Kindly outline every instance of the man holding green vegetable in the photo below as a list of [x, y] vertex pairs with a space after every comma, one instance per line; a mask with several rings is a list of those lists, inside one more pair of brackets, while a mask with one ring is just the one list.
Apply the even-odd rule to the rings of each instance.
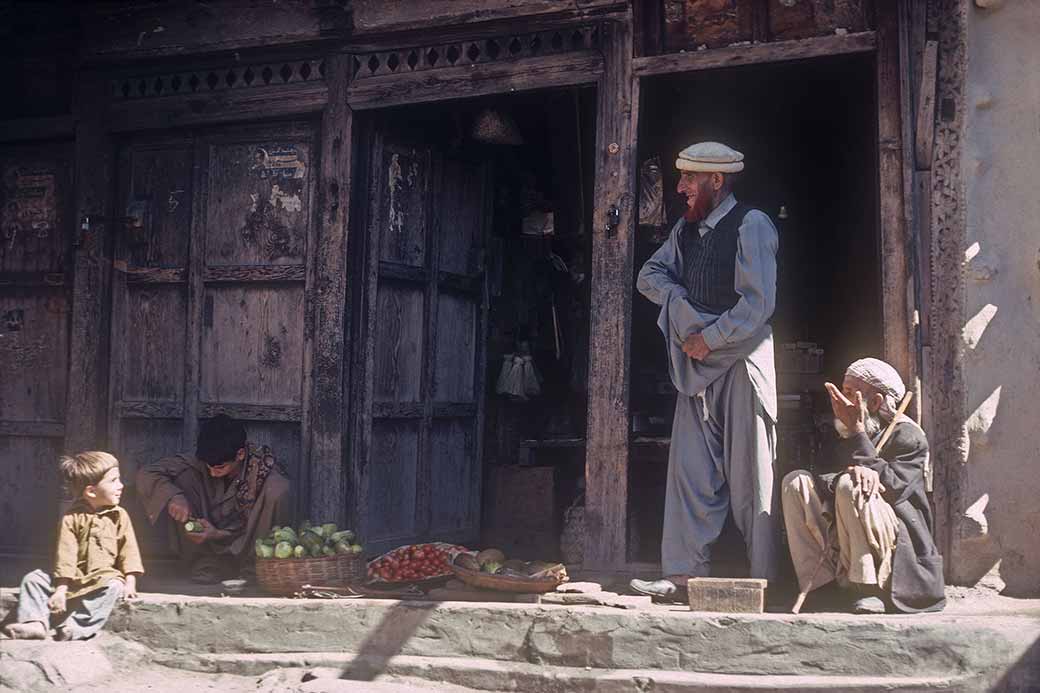
[[274, 526], [287, 524], [292, 512], [288, 477], [267, 446], [258, 446], [247, 442], [244, 424], [225, 415], [220, 415], [201, 423], [195, 454], [185, 453], [162, 459], [145, 466], [137, 474], [137, 487], [150, 520], [154, 525], [165, 511], [173, 521], [171, 546], [190, 567], [192, 580], [202, 583], [212, 583], [237, 572], [251, 576], [256, 539], [268, 536]]

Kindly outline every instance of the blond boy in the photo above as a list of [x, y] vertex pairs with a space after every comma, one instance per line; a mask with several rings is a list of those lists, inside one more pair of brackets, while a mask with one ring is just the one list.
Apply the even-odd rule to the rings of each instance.
[[144, 572], [130, 517], [119, 504], [123, 488], [116, 458], [107, 452], [83, 452], [71, 457], [63, 457], [60, 462], [61, 477], [76, 501], [63, 515], [59, 529], [53, 577], [40, 569], [27, 574], [22, 581], [16, 622], [7, 627], [7, 635], [19, 639], [46, 639], [52, 617], [56, 623], [55, 640], [78, 640], [93, 637], [104, 625], [120, 597], [136, 598], [136, 578]]

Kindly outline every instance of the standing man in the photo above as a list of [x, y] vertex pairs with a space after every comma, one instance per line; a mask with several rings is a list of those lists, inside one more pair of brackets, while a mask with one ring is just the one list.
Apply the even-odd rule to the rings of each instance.
[[663, 578], [655, 581], [632, 580], [634, 590], [664, 600], [685, 600], [686, 580], [710, 573], [710, 546], [719, 536], [730, 508], [747, 547], [751, 577], [773, 579], [776, 569], [776, 535], [773, 474], [777, 405], [772, 333], [769, 320], [775, 308], [777, 231], [767, 214], [738, 202], [732, 192], [734, 176], [744, 169], [743, 154], [721, 143], [703, 142], [683, 149], [675, 163], [681, 174], [677, 191], [686, 196], [688, 208], [660, 249], [646, 263], [638, 275], [637, 290], [661, 308], [658, 325], [664, 335], [671, 379], [678, 392], [671, 438], [662, 545]]

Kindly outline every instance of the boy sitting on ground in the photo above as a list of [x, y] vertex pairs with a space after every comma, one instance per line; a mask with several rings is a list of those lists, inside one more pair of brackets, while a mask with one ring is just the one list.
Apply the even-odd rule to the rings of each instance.
[[53, 577], [40, 569], [26, 575], [21, 584], [16, 623], [6, 626], [7, 635], [17, 639], [47, 639], [52, 613], [57, 623], [54, 636], [56, 640], [78, 640], [90, 638], [102, 629], [120, 596], [130, 599], [137, 596], [136, 580], [144, 571], [129, 514], [119, 505], [123, 487], [116, 458], [107, 452], [83, 452], [71, 457], [63, 457], [59, 463], [63, 481], [76, 500], [63, 516], [60, 524]]

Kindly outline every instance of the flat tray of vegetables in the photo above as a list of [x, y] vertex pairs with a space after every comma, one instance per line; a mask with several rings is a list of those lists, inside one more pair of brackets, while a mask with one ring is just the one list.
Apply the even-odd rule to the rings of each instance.
[[437, 584], [454, 575], [450, 566], [455, 556], [468, 550], [464, 547], [442, 542], [434, 542], [398, 547], [368, 562], [368, 583], [377, 586], [381, 584], [391, 585], [406, 584], [431, 585]]
[[565, 566], [559, 563], [536, 561], [506, 560], [505, 555], [497, 549], [488, 549], [480, 552], [464, 552], [456, 555], [451, 566], [453, 573], [463, 582], [473, 587], [517, 593], [531, 593], [536, 594], [554, 591], [558, 586], [569, 580]]

